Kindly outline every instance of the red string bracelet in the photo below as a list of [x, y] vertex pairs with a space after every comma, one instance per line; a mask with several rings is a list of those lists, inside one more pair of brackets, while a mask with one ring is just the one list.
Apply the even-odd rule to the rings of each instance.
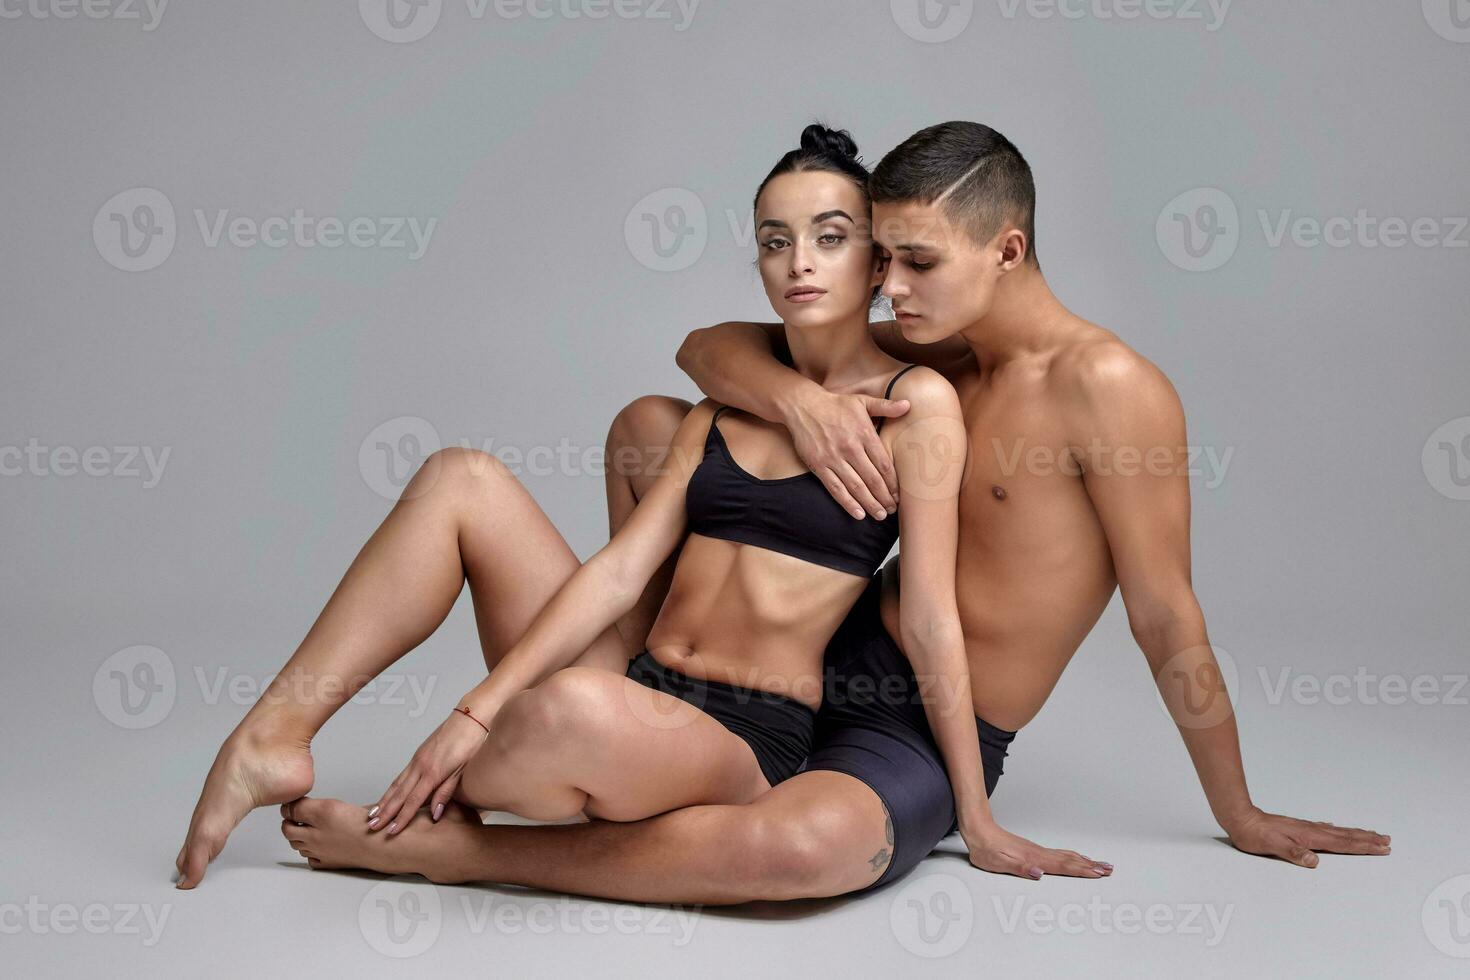
[[453, 710], [463, 714], [484, 729], [488, 736], [489, 728], [473, 716], [470, 712], [467, 707], [462, 706], [458, 706]]

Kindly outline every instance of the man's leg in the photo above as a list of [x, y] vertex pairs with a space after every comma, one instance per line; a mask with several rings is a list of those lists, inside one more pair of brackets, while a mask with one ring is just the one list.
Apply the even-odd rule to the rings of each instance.
[[362, 806], [331, 799], [304, 799], [282, 807], [282, 835], [316, 868], [367, 868], [390, 874], [419, 873], [438, 883], [485, 881], [627, 901], [710, 905], [833, 896], [861, 889], [876, 881], [886, 866], [889, 843], [884, 806], [874, 792], [853, 776], [831, 771], [806, 771], [784, 781], [748, 805], [695, 805], [634, 823], [604, 821], [540, 827], [481, 825], [474, 812], [462, 807], [436, 824], [417, 819], [393, 839], [365, 831]]
[[[693, 406], [688, 401], [667, 396], [649, 395], [634, 400], [617, 414], [609, 430], [606, 446], [606, 488], [610, 537], [618, 531], [659, 474], [668, 465], [667, 458], [675, 432]], [[627, 660], [637, 656], [644, 648], [647, 637], [668, 593], [680, 549], [676, 549], [654, 575], [633, 610], [618, 621], [617, 627], [624, 640]]]

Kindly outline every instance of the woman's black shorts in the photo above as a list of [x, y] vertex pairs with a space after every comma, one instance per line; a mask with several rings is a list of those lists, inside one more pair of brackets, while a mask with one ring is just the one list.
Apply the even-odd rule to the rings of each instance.
[[710, 715], [750, 746], [767, 781], [773, 786], [795, 774], [811, 750], [816, 713], [804, 703], [782, 695], [688, 676], [661, 665], [645, 650], [630, 662], [625, 675], [647, 687], [684, 700]]

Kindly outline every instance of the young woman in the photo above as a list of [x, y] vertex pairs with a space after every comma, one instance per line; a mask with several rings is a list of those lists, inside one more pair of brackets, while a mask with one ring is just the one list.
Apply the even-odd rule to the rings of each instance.
[[[796, 771], [806, 754], [822, 693], [823, 649], [902, 529], [903, 621], [915, 670], [947, 680], [926, 710], [950, 771], [959, 812], [988, 814], [953, 584], [961, 460], [952, 451], [965, 445], [958, 398], [939, 374], [888, 358], [870, 339], [867, 310], [884, 271], [867, 233], [866, 173], [849, 136], [812, 125], [762, 183], [755, 200], [760, 272], [768, 297], [784, 322], [795, 367], [829, 389], [908, 400], [911, 409], [880, 432], [897, 468], [902, 507], [881, 520], [855, 519], [836, 503], [816, 475], [804, 469], [784, 428], [704, 400], [688, 413], [675, 436], [667, 466], [608, 545], [575, 571], [476, 688], [466, 695], [364, 818], [370, 829], [401, 833], [426, 802], [435, 820], [452, 801], [546, 820], [576, 816], [630, 821], [694, 803], [747, 803]], [[246, 738], [221, 751], [180, 854], [181, 887], [193, 886], [248, 806], [296, 799], [310, 788], [309, 738], [336, 706], [284, 701], [266, 714], [295, 737], [299, 752], [261, 756]], [[683, 540], [672, 583], [643, 652], [629, 664], [611, 629]], [[331, 676], [370, 677], [385, 666], [380, 653], [355, 665], [332, 660]], [[309, 672], [299, 650], [281, 677]], [[373, 590], [353, 582], [365, 617]], [[304, 836], [292, 844], [317, 865]]]
[[[866, 177], [849, 136], [812, 125], [761, 185], [754, 201], [760, 272], [768, 297], [785, 324], [795, 368], [824, 385], [909, 399], [911, 411], [879, 432], [896, 462], [902, 507], [882, 520], [851, 518], [798, 459], [785, 429], [705, 400], [689, 412], [675, 437], [668, 466], [609, 544], [578, 569], [487, 679], [467, 694], [365, 817], [368, 827], [396, 833], [428, 802], [435, 818], [451, 800], [546, 821], [576, 816], [631, 821], [695, 803], [746, 803], [796, 772], [810, 750], [827, 643], [903, 530], [901, 566], [907, 585], [901, 612], [918, 670], [948, 680], [930, 714], [931, 726], [959, 757], [950, 760], [959, 812], [974, 812], [985, 794], [973, 711], [946, 709], [969, 704], [968, 675], [953, 586], [960, 460], [939, 455], [964, 442], [958, 398], [938, 373], [894, 361], [871, 340], [867, 314], [884, 272], [867, 232]], [[569, 666], [631, 606], [687, 533], [668, 595], [641, 654], [620, 672], [597, 663]]]

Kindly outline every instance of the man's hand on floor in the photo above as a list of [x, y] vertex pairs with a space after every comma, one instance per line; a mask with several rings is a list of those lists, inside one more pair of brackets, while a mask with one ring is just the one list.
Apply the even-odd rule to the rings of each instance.
[[1386, 855], [1390, 853], [1391, 837], [1369, 830], [1338, 826], [1329, 822], [1308, 821], [1262, 811], [1257, 808], [1244, 817], [1223, 828], [1234, 846], [1247, 853], [1280, 858], [1303, 867], [1314, 868], [1318, 864], [1317, 852], [1348, 854]]

